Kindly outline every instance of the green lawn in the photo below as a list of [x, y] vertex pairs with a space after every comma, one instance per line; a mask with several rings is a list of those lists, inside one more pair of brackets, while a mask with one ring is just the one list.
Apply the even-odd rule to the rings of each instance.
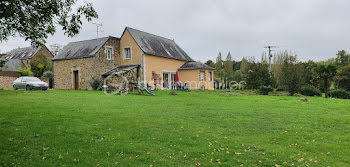
[[300, 97], [241, 95], [219, 91], [204, 91], [178, 92], [178, 96], [172, 96], [166, 91], [158, 91], [156, 96], [143, 96], [135, 94], [130, 94], [126, 96], [108, 96], [96, 91], [0, 91], [0, 166], [143, 166], [227, 166], [298, 166], [350, 166], [350, 100], [330, 99], [315, 97], [309, 97], [309, 102], [300, 102]]

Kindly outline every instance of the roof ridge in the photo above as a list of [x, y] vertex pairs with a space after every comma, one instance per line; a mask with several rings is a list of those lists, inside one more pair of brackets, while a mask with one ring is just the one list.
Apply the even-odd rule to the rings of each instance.
[[103, 37], [91, 39], [81, 40], [79, 41], [69, 42], [72, 43], [85, 42], [95, 40], [103, 39], [104, 38], [109, 38], [107, 39], [111, 38], [115, 38], [120, 39], [118, 37], [110, 36], [105, 36], [107, 37]]
[[163, 38], [167, 40], [174, 41], [176, 40], [168, 38], [158, 35], [154, 34], [140, 30], [130, 27], [125, 27], [128, 29], [136, 30], [137, 31], [151, 35], [162, 38]]

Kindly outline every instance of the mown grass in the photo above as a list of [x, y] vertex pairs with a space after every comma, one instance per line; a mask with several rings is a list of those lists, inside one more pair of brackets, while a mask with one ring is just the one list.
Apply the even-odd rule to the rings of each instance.
[[0, 90], [0, 166], [151, 166], [241, 166], [308, 166], [350, 166], [350, 100], [328, 99], [317, 97], [308, 98], [310, 102], [300, 102], [300, 97], [242, 95], [220, 91], [204, 91], [178, 92], [176, 96], [169, 95], [167, 91], [156, 91], [157, 96], [143, 96], [135, 94], [130, 94], [126, 96], [106, 96], [102, 92], [92, 91], [8, 91]]

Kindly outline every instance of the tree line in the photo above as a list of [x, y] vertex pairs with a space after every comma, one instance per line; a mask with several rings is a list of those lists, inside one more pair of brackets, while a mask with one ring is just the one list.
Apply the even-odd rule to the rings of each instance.
[[215, 82], [221, 84], [216, 84], [216, 89], [231, 89], [233, 85], [227, 84], [233, 81], [246, 81], [245, 89], [274, 90], [288, 91], [291, 96], [297, 93], [308, 95], [320, 95], [322, 91], [328, 98], [330, 89], [347, 94], [350, 99], [350, 55], [344, 50], [342, 50], [337, 53], [335, 57], [324, 61], [315, 62], [311, 60], [304, 62], [298, 60], [298, 55], [287, 51], [281, 51], [274, 54], [271, 64], [271, 73], [269, 70], [268, 55], [263, 54], [260, 61], [256, 61], [254, 57], [245, 57], [240, 61], [234, 61], [230, 52], [229, 52], [224, 61], [220, 52], [215, 61], [208, 60], [205, 64], [216, 68], [214, 78]]

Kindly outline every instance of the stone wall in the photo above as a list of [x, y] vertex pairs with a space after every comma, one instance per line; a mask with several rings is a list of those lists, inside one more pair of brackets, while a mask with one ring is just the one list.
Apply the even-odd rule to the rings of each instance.
[[[90, 90], [92, 89], [90, 84], [92, 83], [94, 79], [101, 80], [101, 75], [106, 72], [112, 69], [116, 66], [120, 64], [119, 49], [119, 40], [115, 39], [109, 39], [106, 43], [98, 52], [95, 57], [75, 59], [65, 60], [59, 60], [53, 61], [54, 81], [54, 89], [74, 89], [74, 80], [73, 71], [77, 70], [79, 75], [79, 89]], [[111, 60], [107, 60], [105, 52], [105, 46], [113, 46], [114, 53]]]
[[13, 83], [17, 78], [18, 77], [8, 76], [0, 76], [0, 89], [12, 89], [13, 87]]

